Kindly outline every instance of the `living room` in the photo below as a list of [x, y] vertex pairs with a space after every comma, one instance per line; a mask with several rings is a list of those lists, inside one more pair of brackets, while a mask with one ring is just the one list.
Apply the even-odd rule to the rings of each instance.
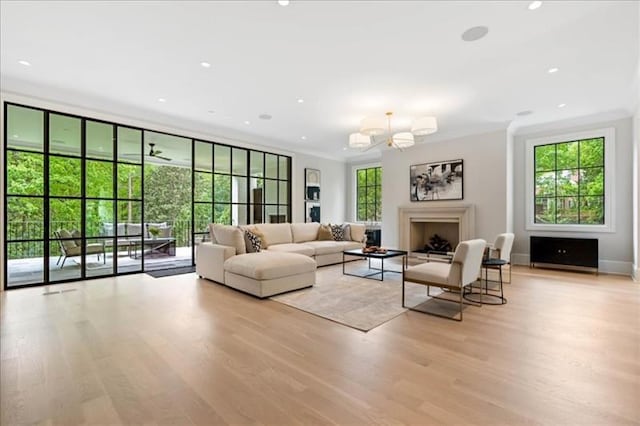
[[[200, 2], [1, 2], [2, 189], [1, 424], [52, 422], [67, 424], [388, 423], [429, 424], [640, 423], [639, 267], [640, 263], [640, 6], [636, 1], [577, 1], [450, 2], [392, 1], [265, 1]], [[467, 263], [466, 252], [480, 253], [471, 281], [452, 290], [430, 272], [448, 273]], [[479, 252], [468, 242], [482, 240]]]

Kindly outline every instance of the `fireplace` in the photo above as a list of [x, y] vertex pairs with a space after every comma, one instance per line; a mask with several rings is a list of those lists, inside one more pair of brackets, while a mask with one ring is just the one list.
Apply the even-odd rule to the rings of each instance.
[[400, 231], [399, 238], [400, 248], [409, 252], [410, 256], [419, 257], [424, 250], [425, 246], [435, 234], [449, 241], [453, 251], [459, 242], [474, 238], [475, 210], [473, 205], [447, 204], [438, 204], [438, 206], [428, 207], [399, 207], [399, 225]]

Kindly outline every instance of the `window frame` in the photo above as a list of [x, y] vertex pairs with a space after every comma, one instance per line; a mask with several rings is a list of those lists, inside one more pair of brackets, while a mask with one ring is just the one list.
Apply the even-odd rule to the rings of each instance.
[[352, 174], [354, 181], [353, 189], [354, 193], [354, 221], [361, 223], [382, 223], [382, 180], [375, 185], [366, 185], [367, 188], [374, 188], [379, 186], [381, 195], [380, 200], [380, 215], [377, 219], [372, 221], [366, 220], [360, 220], [358, 217], [358, 171], [362, 170], [375, 169], [379, 168], [382, 172], [382, 166], [379, 162], [374, 164], [363, 164], [355, 166], [352, 169], [353, 173]]
[[[559, 232], [610, 233], [615, 232], [615, 213], [613, 207], [615, 203], [615, 128], [610, 128], [597, 129], [535, 138], [526, 140], [525, 163], [525, 173], [526, 191], [525, 195], [526, 211], [526, 230], [533, 231], [555, 231]], [[535, 223], [535, 147], [545, 145], [585, 140], [604, 137], [604, 224], [545, 224]]]

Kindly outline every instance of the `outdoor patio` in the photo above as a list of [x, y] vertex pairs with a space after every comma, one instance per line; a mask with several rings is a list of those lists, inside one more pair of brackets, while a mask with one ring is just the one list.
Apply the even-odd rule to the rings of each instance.
[[[9, 260], [7, 269], [8, 279], [8, 287], [34, 283], [39, 283], [43, 281], [43, 257], [38, 257]], [[176, 247], [174, 256], [153, 254], [144, 257], [145, 271], [164, 269], [187, 266], [191, 266], [191, 247]], [[79, 279], [81, 275], [81, 256], [69, 257], [62, 268], [58, 262], [59, 258], [57, 254], [49, 258], [50, 282], [71, 279]], [[101, 254], [99, 260], [97, 254], [86, 255], [86, 269], [87, 277], [94, 277], [114, 274], [113, 256], [112, 252], [107, 252], [105, 263]], [[139, 252], [137, 258], [132, 257], [128, 251], [122, 250], [117, 252], [117, 268], [119, 273], [142, 271], [142, 259]]]

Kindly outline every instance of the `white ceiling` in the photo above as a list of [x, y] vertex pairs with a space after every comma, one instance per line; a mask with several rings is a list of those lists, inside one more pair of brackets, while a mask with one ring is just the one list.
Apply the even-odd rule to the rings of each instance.
[[[638, 70], [638, 2], [617, 1], [544, 2], [541, 8], [530, 12], [528, 2], [292, 1], [288, 7], [280, 7], [276, 1], [182, 2], [1, 2], [1, 90], [50, 99], [140, 119], [155, 117], [155, 121], [181, 128], [205, 129], [214, 135], [246, 135], [247, 139], [300, 152], [318, 153], [339, 158], [354, 158], [358, 151], [344, 151], [349, 133], [357, 130], [362, 117], [394, 110], [393, 128], [406, 131], [413, 116], [432, 114], [439, 118], [440, 132], [422, 138], [422, 142], [505, 127], [515, 118], [517, 125], [529, 125], [615, 110], [631, 110], [637, 100], [631, 89]], [[461, 41], [461, 33], [475, 25], [489, 26], [489, 36], [472, 43]], [[534, 110], [530, 116], [516, 117], [517, 111]], [[257, 118], [263, 112], [274, 117], [269, 122]], [[30, 68], [18, 63], [19, 59], [31, 62]], [[202, 60], [211, 63], [211, 68], [200, 67]], [[550, 67], [558, 67], [560, 72], [548, 74]]]

